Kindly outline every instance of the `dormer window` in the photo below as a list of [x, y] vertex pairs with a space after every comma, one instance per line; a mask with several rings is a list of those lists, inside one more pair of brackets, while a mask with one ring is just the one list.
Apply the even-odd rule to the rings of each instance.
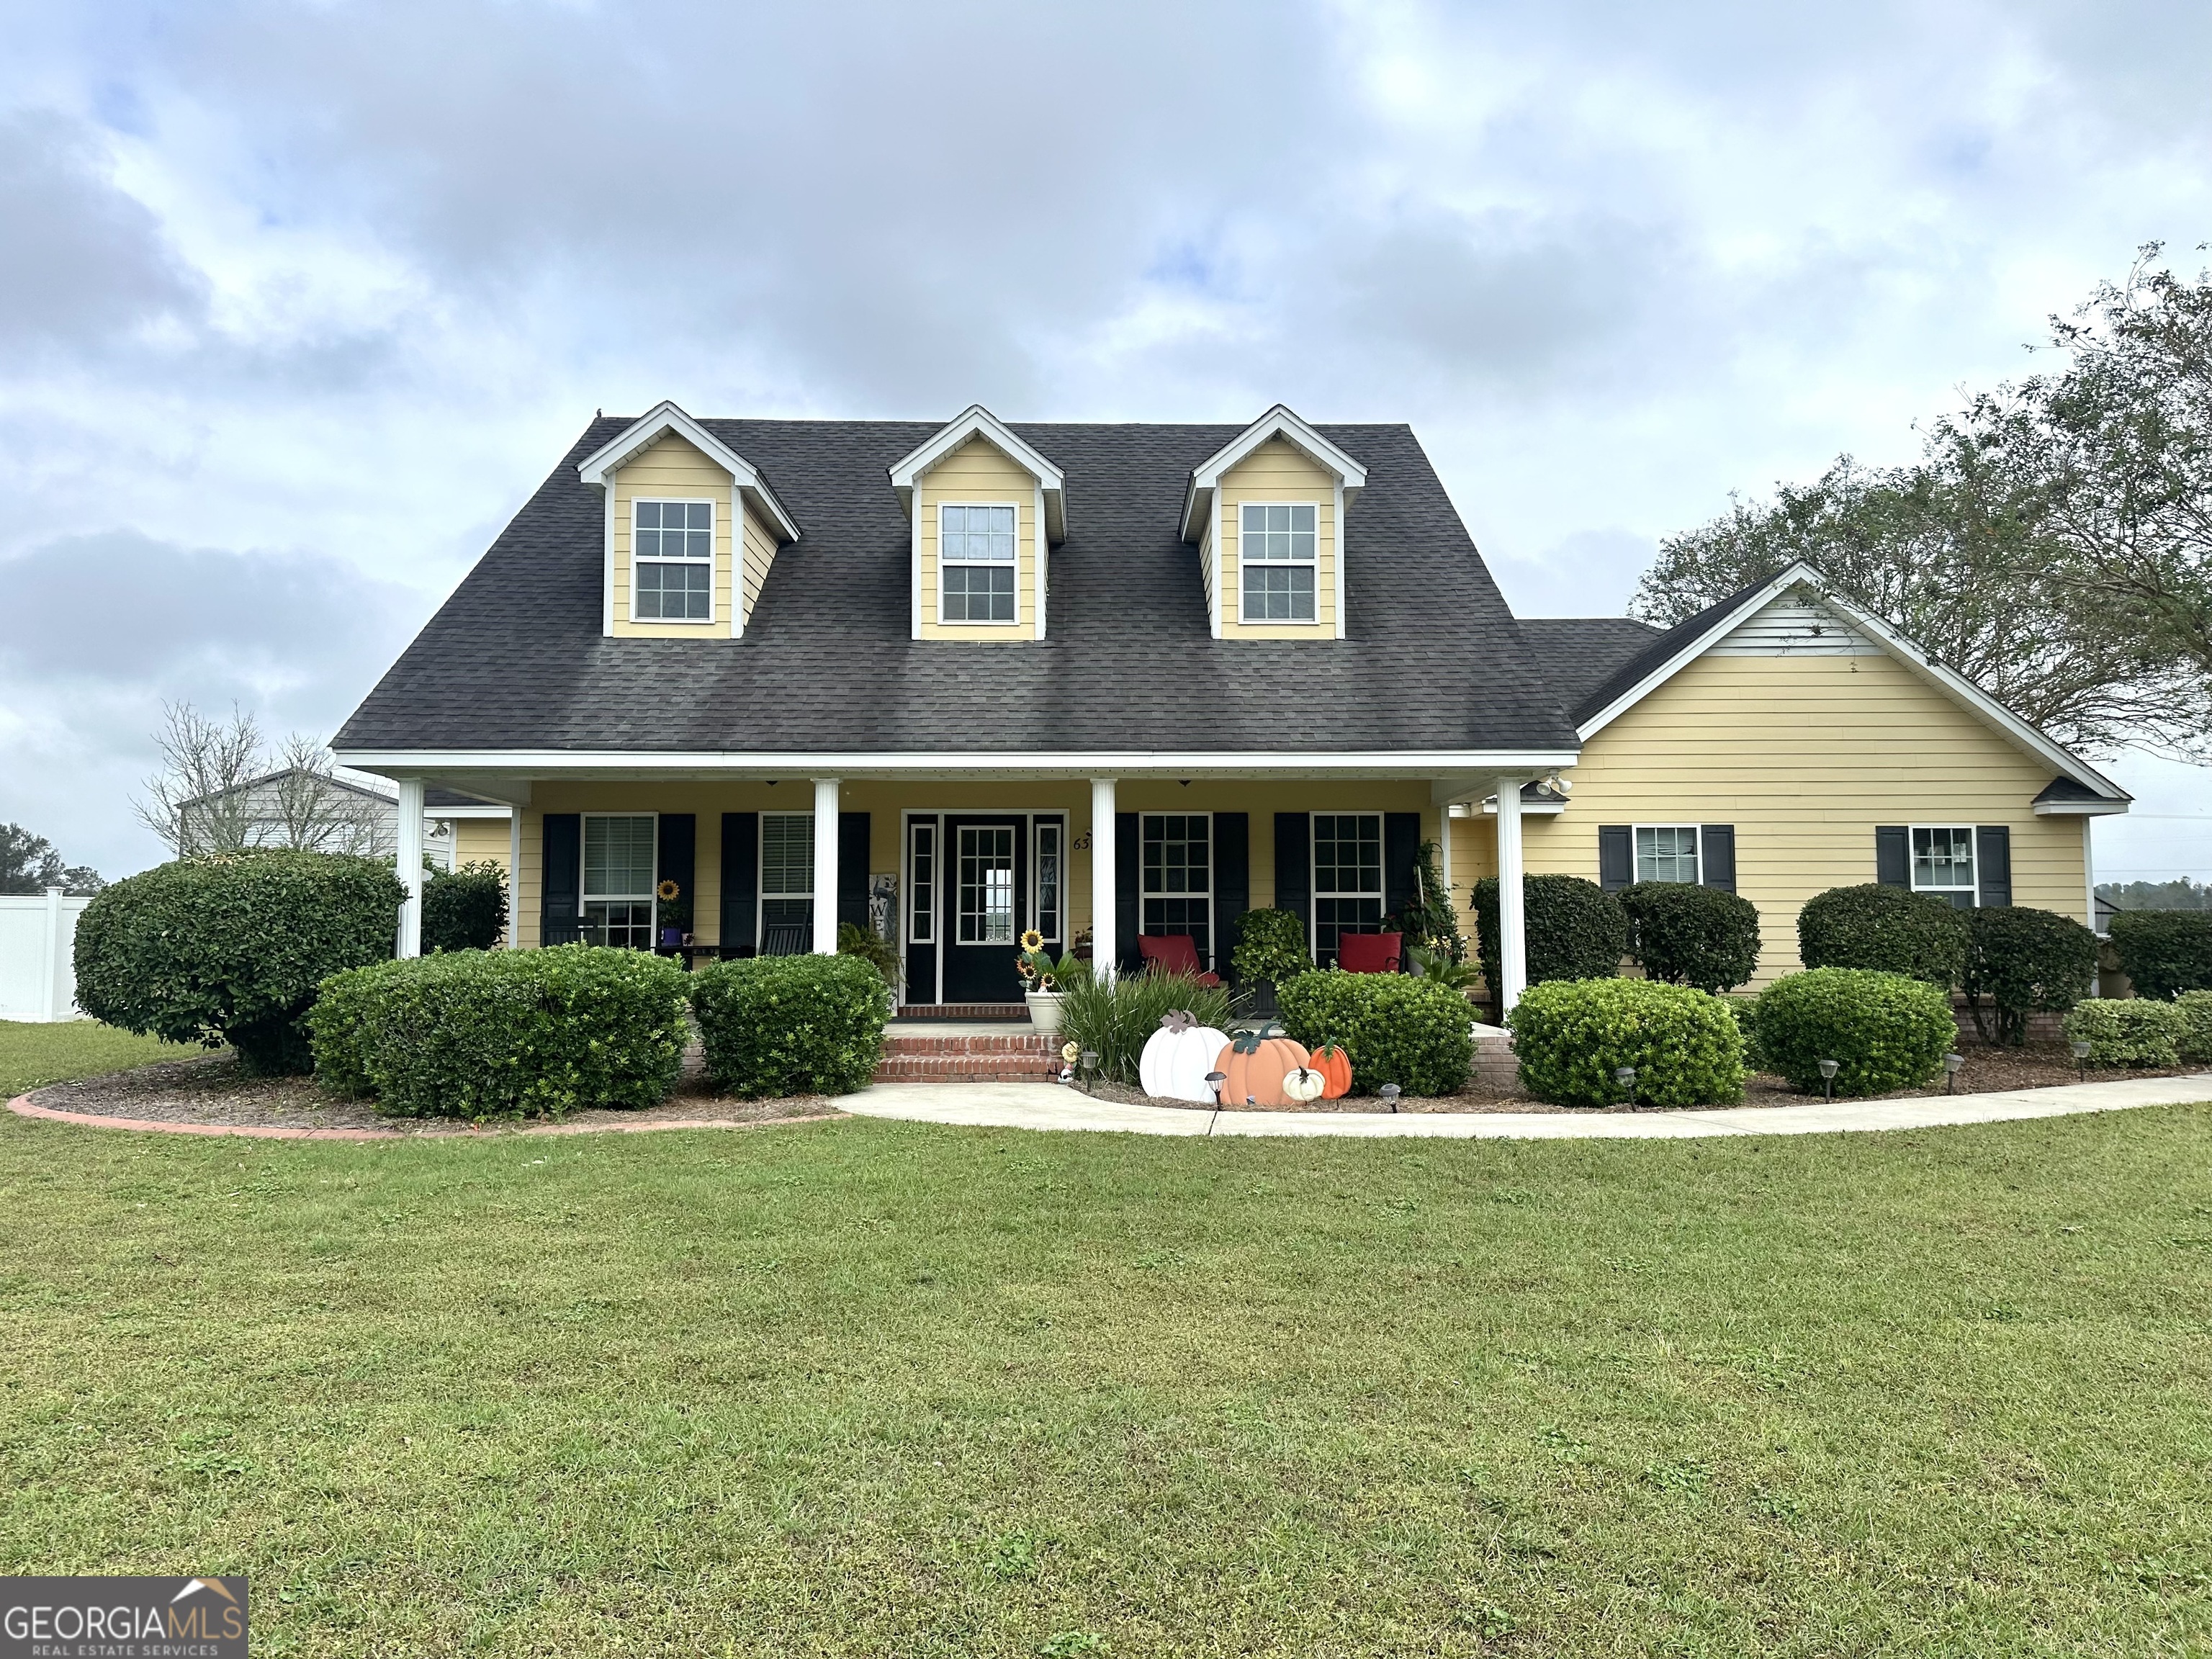
[[635, 620], [712, 621], [713, 612], [714, 544], [714, 502], [639, 499], [634, 501], [633, 547], [634, 550], [633, 617]]
[[1017, 618], [1016, 507], [1012, 505], [944, 505], [939, 507], [941, 622], [951, 623], [1014, 623]]
[[1304, 504], [1247, 503], [1243, 506], [1240, 542], [1243, 582], [1241, 619], [1247, 622], [1312, 622], [1316, 617], [1317, 506]]

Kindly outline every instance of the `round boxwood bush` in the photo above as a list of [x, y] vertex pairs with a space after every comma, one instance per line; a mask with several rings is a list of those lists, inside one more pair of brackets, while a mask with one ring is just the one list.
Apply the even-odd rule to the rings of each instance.
[[684, 972], [671, 961], [637, 951], [575, 945], [526, 951], [461, 951], [372, 966], [333, 977], [308, 1019], [318, 1069], [327, 1087], [374, 1096], [380, 1110], [394, 1116], [450, 1116], [475, 1120], [513, 1116], [560, 1116], [586, 1107], [643, 1109], [666, 1098], [678, 1075], [689, 1030]]
[[1914, 976], [1875, 970], [1824, 967], [1784, 976], [1765, 988], [1758, 1000], [1754, 1020], [1760, 1063], [1803, 1091], [1819, 1091], [1824, 1087], [1818, 1062], [1831, 1059], [1839, 1065], [1832, 1089], [1836, 1096], [1866, 1096], [1924, 1085], [1941, 1073], [1943, 1057], [1957, 1037], [1957, 1027], [1947, 991]]
[[1264, 981], [1279, 986], [1316, 969], [1304, 921], [1293, 912], [1270, 908], [1246, 910], [1237, 921], [1237, 939], [1231, 954], [1232, 975], [1240, 985]]
[[387, 863], [366, 857], [270, 849], [176, 860], [112, 884], [93, 897], [78, 922], [74, 945], [77, 1001], [86, 1012], [109, 1024], [179, 1042], [229, 1043], [246, 1070], [261, 1073], [307, 1072], [313, 1063], [302, 1021], [323, 981], [333, 974], [392, 956], [404, 890]]
[[2181, 1044], [2190, 1037], [2186, 1017], [2179, 1004], [2140, 999], [2087, 999], [2078, 1002], [2062, 1024], [2068, 1042], [2087, 1042], [2090, 1047], [2086, 1063], [2100, 1067], [2174, 1067], [2182, 1063]]
[[454, 870], [432, 872], [425, 882], [422, 899], [422, 949], [426, 952], [489, 949], [498, 942], [507, 923], [508, 906], [505, 874], [499, 864], [487, 860], [463, 864]]
[[1345, 1049], [1352, 1068], [1352, 1093], [1369, 1095], [1393, 1082], [1407, 1095], [1431, 1097], [1453, 1094], [1466, 1085], [1472, 1065], [1474, 1011], [1462, 992], [1434, 980], [1403, 975], [1354, 973], [1334, 969], [1302, 975], [1279, 988], [1279, 1020], [1291, 1038], [1310, 1050], [1332, 1041]]
[[1799, 957], [1807, 968], [1860, 969], [1902, 975], [1947, 989], [1959, 983], [1964, 969], [1968, 933], [1963, 915], [1943, 898], [1886, 885], [1868, 884], [1828, 890], [1813, 897], [1801, 910], [1798, 920]]
[[[2069, 1010], [2092, 990], [2096, 974], [2098, 948], [2095, 936], [2082, 924], [2047, 910], [2027, 907], [1986, 907], [1960, 913], [1966, 922], [1968, 945], [1960, 981], [1978, 1035], [1984, 1039], [2020, 1047], [2026, 1042], [2028, 1017], [2033, 1012]], [[1984, 998], [1990, 1010], [1985, 1019]]]
[[[1627, 948], [1627, 919], [1615, 897], [1591, 882], [1567, 875], [1534, 875], [1523, 877], [1524, 934], [1528, 983], [1617, 976]], [[1498, 878], [1478, 880], [1474, 898], [1482, 969], [1494, 994], [1500, 982], [1501, 946]]]
[[1758, 908], [1735, 893], [1684, 882], [1650, 882], [1632, 884], [1617, 896], [1628, 923], [1628, 952], [1653, 980], [1718, 994], [1747, 982], [1756, 971], [1761, 944]]
[[1722, 999], [1695, 989], [1654, 981], [1614, 978], [1551, 982], [1530, 987], [1508, 1016], [1522, 1087], [1539, 1100], [1564, 1105], [1598, 1106], [1625, 1103], [1631, 1093], [1616, 1078], [1620, 1067], [1635, 1067], [1634, 1101], [1662, 1108], [1730, 1104], [1741, 1101], [1745, 1071], [1745, 1044], [1735, 1015]]
[[867, 961], [857, 956], [803, 955], [732, 960], [714, 963], [693, 975], [692, 1001], [704, 1045], [708, 1073], [718, 1090], [745, 1097], [850, 1093], [867, 1085], [881, 1058], [889, 1009], [884, 981]]
[[2142, 910], [2120, 912], [2112, 918], [2109, 933], [2121, 969], [2129, 976], [2137, 997], [2168, 1000], [2188, 990], [2212, 989], [2212, 912]]

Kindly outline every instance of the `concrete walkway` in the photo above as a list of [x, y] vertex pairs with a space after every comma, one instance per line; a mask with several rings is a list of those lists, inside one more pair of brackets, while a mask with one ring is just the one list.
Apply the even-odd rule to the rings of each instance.
[[1389, 1138], [1670, 1139], [1750, 1134], [1881, 1131], [2034, 1118], [2212, 1100], [2212, 1072], [2181, 1078], [2136, 1079], [1948, 1097], [1753, 1108], [1634, 1112], [1423, 1114], [1223, 1112], [1119, 1103], [1090, 1097], [1068, 1088], [1041, 1084], [877, 1085], [836, 1103], [854, 1115], [951, 1125], [1179, 1135]]

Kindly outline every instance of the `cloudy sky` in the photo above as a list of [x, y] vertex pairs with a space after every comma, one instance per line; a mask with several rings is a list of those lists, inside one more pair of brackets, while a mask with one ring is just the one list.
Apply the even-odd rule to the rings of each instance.
[[[2212, 230], [2212, 10], [2176, 4], [1550, 5], [627, 5], [505, 0], [66, 5], [7, 0], [0, 74], [0, 811], [114, 875], [160, 856], [128, 810], [164, 697], [254, 709], [270, 727], [330, 732], [598, 408], [632, 412], [668, 395], [698, 414], [944, 417], [979, 399], [1008, 419], [1243, 419], [1281, 398], [1312, 419], [1413, 422], [1510, 597], [1526, 615], [1618, 612], [1660, 538], [1847, 452], [1881, 463], [1914, 452], [1914, 422], [2025, 366], [2043, 322], [2160, 239], [2191, 264]], [[2212, 873], [2203, 774], [2127, 759], [2146, 816], [2098, 826], [2100, 874]]]

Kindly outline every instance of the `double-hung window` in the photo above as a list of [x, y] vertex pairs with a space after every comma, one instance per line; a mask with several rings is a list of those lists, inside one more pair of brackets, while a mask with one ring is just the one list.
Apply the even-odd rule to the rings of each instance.
[[711, 621], [713, 617], [714, 505], [711, 501], [638, 500], [633, 502], [633, 617], [638, 620]]
[[1016, 622], [1016, 507], [1010, 505], [947, 505], [940, 507], [939, 547], [940, 620], [948, 623], [1012, 623]]
[[1637, 826], [1635, 830], [1636, 881], [1698, 884], [1701, 878], [1697, 826]]
[[1970, 827], [1915, 827], [1911, 830], [1911, 885], [1914, 890], [1946, 897], [1957, 908], [1974, 908], [1978, 899], [1974, 847], [1974, 830]]
[[1383, 906], [1381, 813], [1314, 814], [1311, 818], [1315, 951], [1316, 961], [1326, 966], [1334, 965], [1342, 933], [1375, 931], [1380, 927]]
[[583, 820], [582, 898], [585, 939], [592, 942], [619, 947], [650, 948], [653, 943], [656, 852], [656, 817], [649, 814], [586, 814]]
[[1211, 819], [1207, 814], [1147, 814], [1141, 821], [1141, 933], [1147, 935], [1189, 935], [1201, 965], [1212, 960]]
[[760, 854], [761, 952], [765, 955], [803, 955], [811, 949], [814, 880], [813, 813], [767, 812], [760, 819]]
[[1242, 586], [1241, 620], [1247, 622], [1310, 622], [1316, 619], [1317, 507], [1307, 504], [1248, 503], [1242, 506], [1238, 555]]

